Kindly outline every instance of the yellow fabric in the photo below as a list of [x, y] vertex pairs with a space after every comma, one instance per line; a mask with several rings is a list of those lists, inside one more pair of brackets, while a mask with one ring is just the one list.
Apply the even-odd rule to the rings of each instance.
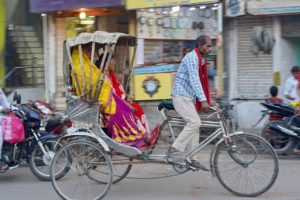
[[[92, 77], [90, 77], [90, 64], [90, 60], [85, 53], [82, 53], [83, 66], [84, 72], [84, 78], [86, 82], [86, 87], [84, 84], [82, 76], [82, 72], [80, 62], [80, 58], [79, 49], [77, 48], [73, 50], [72, 56], [72, 60], [74, 65], [74, 69], [77, 75], [78, 81], [79, 83], [79, 89], [78, 89], [75, 78], [73, 73], [71, 73], [73, 87], [75, 88], [77, 96], [82, 95], [78, 92], [80, 88], [80, 90], [83, 94], [84, 90], [84, 87], [88, 92], [90, 89], [90, 78], [92, 79], [92, 96], [94, 96], [95, 92], [95, 87], [97, 80], [99, 72], [99, 70], [93, 63], [91, 68], [92, 72]], [[102, 109], [101, 111], [108, 114], [115, 114], [116, 112], [116, 102], [111, 96], [112, 87], [108, 79], [109, 78], [104, 78], [104, 80], [98, 100], [100, 104]]]
[[[4, 77], [6, 72], [5, 71], [5, 65], [4, 61], [5, 57], [4, 58], [5, 46], [5, 36], [6, 30], [7, 30], [5, 26], [6, 26], [5, 15], [6, 11], [5, 6], [5, 2], [4, 0], [0, 0], [0, 35], [0, 79], [2, 80]], [[1, 84], [1, 87], [5, 87], [5, 80], [4, 83]]]
[[290, 104], [292, 107], [296, 108], [300, 106], [300, 102], [298, 101], [291, 101]]
[[[134, 112], [128, 108], [128, 104], [124, 100], [120, 100], [112, 91], [112, 86], [108, 76], [105, 76], [104, 80], [98, 100], [101, 106], [101, 112], [105, 113], [104, 118], [104, 122], [110, 131], [112, 137], [115, 141], [129, 145], [135, 145], [136, 142], [140, 142], [143, 138], [146, 132], [146, 131], [139, 120], [137, 116], [134, 116]], [[90, 80], [92, 80], [93, 87], [92, 88], [92, 97], [95, 93], [95, 86], [99, 73], [99, 69], [93, 63], [91, 68], [92, 72], [92, 77], [90, 77], [90, 60], [87, 55], [83, 53], [82, 57], [83, 67], [83, 75], [87, 85], [84, 85], [82, 74], [82, 68], [80, 64], [80, 58], [79, 49], [75, 48], [72, 54], [72, 59], [74, 66], [74, 70], [77, 75], [79, 86], [77, 86], [75, 78], [72, 72], [72, 84], [76, 91], [76, 95], [80, 96], [85, 91], [89, 91], [90, 87]], [[79, 89], [80, 89], [81, 93], [80, 95]], [[117, 102], [118, 104], [118, 109], [117, 106]]]

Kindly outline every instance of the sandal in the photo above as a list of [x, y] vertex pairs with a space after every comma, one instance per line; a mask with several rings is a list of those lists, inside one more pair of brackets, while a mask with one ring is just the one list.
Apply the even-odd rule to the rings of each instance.
[[5, 162], [1, 161], [0, 162], [0, 171], [3, 171], [8, 169], [9, 167]]

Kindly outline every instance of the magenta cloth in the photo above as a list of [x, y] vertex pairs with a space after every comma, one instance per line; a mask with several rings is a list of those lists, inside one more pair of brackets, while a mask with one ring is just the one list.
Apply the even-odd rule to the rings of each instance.
[[107, 130], [109, 135], [117, 142], [131, 146], [139, 147], [144, 143], [146, 134], [145, 135], [146, 131], [138, 117], [136, 115], [133, 109], [128, 105], [126, 101], [122, 99], [114, 93], [112, 91], [112, 96], [114, 99], [116, 103], [116, 113], [114, 114], [106, 114], [105, 116], [108, 120]]

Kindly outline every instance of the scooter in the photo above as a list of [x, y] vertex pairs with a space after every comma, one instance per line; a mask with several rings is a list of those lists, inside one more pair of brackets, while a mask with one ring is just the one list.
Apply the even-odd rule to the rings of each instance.
[[253, 127], [257, 126], [265, 117], [269, 116], [269, 120], [267, 122], [263, 127], [260, 133], [260, 135], [268, 141], [269, 141], [278, 155], [285, 154], [287, 154], [293, 144], [291, 142], [289, 138], [285, 135], [279, 133], [273, 129], [271, 129], [271, 125], [276, 124], [284, 124], [283, 120], [284, 118], [294, 116], [295, 109], [290, 106], [285, 104], [281, 104], [273, 103], [267, 102], [269, 103], [261, 103], [261, 105], [268, 109], [267, 110], [263, 110], [261, 118], [251, 127]]
[[286, 154], [290, 152], [292, 149], [296, 147], [296, 145], [300, 143], [300, 116], [298, 115], [286, 118], [281, 122], [271, 122], [269, 126], [269, 129], [274, 133], [276, 133], [277, 137], [277, 138], [272, 137], [271, 144], [277, 140], [281, 140], [283, 145], [284, 143], [284, 150], [282, 154]]

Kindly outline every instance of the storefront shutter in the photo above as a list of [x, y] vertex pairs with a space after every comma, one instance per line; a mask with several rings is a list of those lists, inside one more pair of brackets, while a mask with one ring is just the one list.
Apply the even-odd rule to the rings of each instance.
[[290, 16], [283, 16], [282, 19], [282, 37], [300, 37], [300, 15], [294, 15]]
[[261, 17], [245, 16], [237, 19], [237, 45], [238, 43], [237, 52], [237, 95], [240, 97], [255, 99], [265, 98], [268, 94], [268, 90], [272, 83], [272, 66], [273, 64], [272, 59], [272, 55], [269, 55], [261, 53], [257, 56], [253, 55], [250, 51], [251, 39], [252, 28], [255, 26], [262, 26], [264, 30], [266, 30], [273, 27], [273, 22], [272, 17], [265, 16]]

